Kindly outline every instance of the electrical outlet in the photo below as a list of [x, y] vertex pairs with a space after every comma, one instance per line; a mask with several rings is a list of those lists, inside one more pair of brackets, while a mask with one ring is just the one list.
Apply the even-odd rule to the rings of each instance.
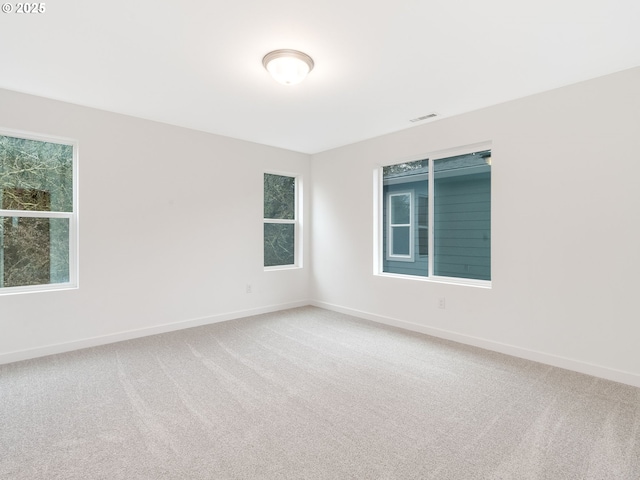
[[446, 307], [446, 302], [445, 297], [439, 297], [438, 300], [438, 308], [441, 309], [445, 309]]
[[246, 293], [248, 294], [252, 293], [252, 285], [250, 284], [246, 284]]

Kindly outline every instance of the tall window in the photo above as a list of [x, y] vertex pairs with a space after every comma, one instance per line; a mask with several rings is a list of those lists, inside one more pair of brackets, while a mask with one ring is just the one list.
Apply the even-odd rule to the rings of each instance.
[[298, 234], [298, 206], [297, 181], [296, 177], [265, 173], [264, 178], [264, 267], [294, 266], [298, 264], [296, 247]]
[[438, 278], [453, 278], [484, 282], [491, 281], [491, 150], [483, 150], [450, 157], [438, 156], [423, 160], [392, 165], [383, 168], [383, 200], [382, 271], [389, 273]]
[[0, 134], [0, 293], [48, 289], [54, 287], [67, 287], [76, 285], [76, 261], [75, 244], [76, 220], [74, 190], [74, 146], [68, 143]]

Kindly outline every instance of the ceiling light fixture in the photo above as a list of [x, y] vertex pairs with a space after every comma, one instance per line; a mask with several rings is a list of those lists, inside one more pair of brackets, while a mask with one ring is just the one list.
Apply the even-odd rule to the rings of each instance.
[[287, 49], [283, 49], [273, 51], [265, 55], [262, 62], [264, 67], [272, 76], [277, 82], [287, 85], [293, 85], [301, 82], [314, 67], [314, 63], [311, 57], [303, 52]]

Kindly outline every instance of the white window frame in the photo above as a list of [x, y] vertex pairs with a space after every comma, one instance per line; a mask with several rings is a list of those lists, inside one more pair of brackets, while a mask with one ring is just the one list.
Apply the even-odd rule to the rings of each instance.
[[[414, 262], [414, 247], [415, 241], [414, 236], [415, 232], [414, 228], [414, 194], [413, 190], [409, 190], [405, 191], [396, 191], [387, 193], [387, 241], [387, 259], [393, 261], [397, 261]], [[396, 196], [409, 196], [409, 224], [392, 224], [392, 216], [391, 199]], [[409, 254], [395, 254], [393, 248], [393, 236], [392, 232], [394, 227], [409, 227]]]
[[78, 260], [78, 152], [79, 144], [77, 140], [66, 138], [9, 129], [0, 128], [0, 136], [5, 136], [43, 142], [67, 145], [72, 147], [72, 181], [73, 199], [72, 212], [11, 210], [0, 208], [0, 217], [43, 218], [66, 218], [69, 222], [69, 282], [60, 283], [7, 287], [0, 287], [0, 296], [5, 295], [61, 290], [76, 289], [79, 285]]
[[[388, 198], [383, 198], [384, 184], [383, 168], [387, 166], [429, 159], [429, 173], [434, 172], [434, 162], [451, 157], [487, 150], [493, 150], [492, 142], [483, 142], [475, 144], [417, 155], [392, 161], [376, 167], [374, 173], [374, 276], [395, 277], [410, 280], [490, 288], [493, 280], [482, 280], [454, 277], [448, 277], [433, 275], [434, 267], [434, 243], [433, 239], [435, 219], [434, 221], [435, 202], [433, 195], [435, 183], [434, 175], [428, 174], [428, 230], [429, 234], [428, 249], [428, 276], [422, 276], [383, 272], [384, 264], [383, 260], [384, 250], [382, 241], [386, 227], [388, 235], [389, 229], [383, 220], [383, 210], [387, 204]], [[387, 260], [400, 260], [387, 256]], [[491, 237], [493, 238], [493, 224]], [[493, 197], [491, 204], [493, 209]]]
[[[263, 218], [263, 224], [294, 224], [294, 264], [271, 266], [264, 266], [264, 227], [262, 237], [263, 267], [265, 271], [271, 271], [295, 269], [302, 268], [303, 261], [302, 222], [302, 188], [303, 180], [302, 175], [289, 172], [266, 170], [263, 173], [263, 179], [265, 174], [282, 176], [294, 178], [294, 219], [273, 219]], [[262, 191], [263, 209], [264, 207], [264, 191]], [[264, 180], [262, 184], [264, 188]]]

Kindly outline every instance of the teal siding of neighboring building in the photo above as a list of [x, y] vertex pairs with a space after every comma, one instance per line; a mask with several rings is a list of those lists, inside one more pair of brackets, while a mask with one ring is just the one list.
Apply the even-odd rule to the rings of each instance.
[[490, 172], [471, 175], [435, 179], [434, 230], [434, 274], [440, 276], [487, 280], [491, 280], [491, 189]]

